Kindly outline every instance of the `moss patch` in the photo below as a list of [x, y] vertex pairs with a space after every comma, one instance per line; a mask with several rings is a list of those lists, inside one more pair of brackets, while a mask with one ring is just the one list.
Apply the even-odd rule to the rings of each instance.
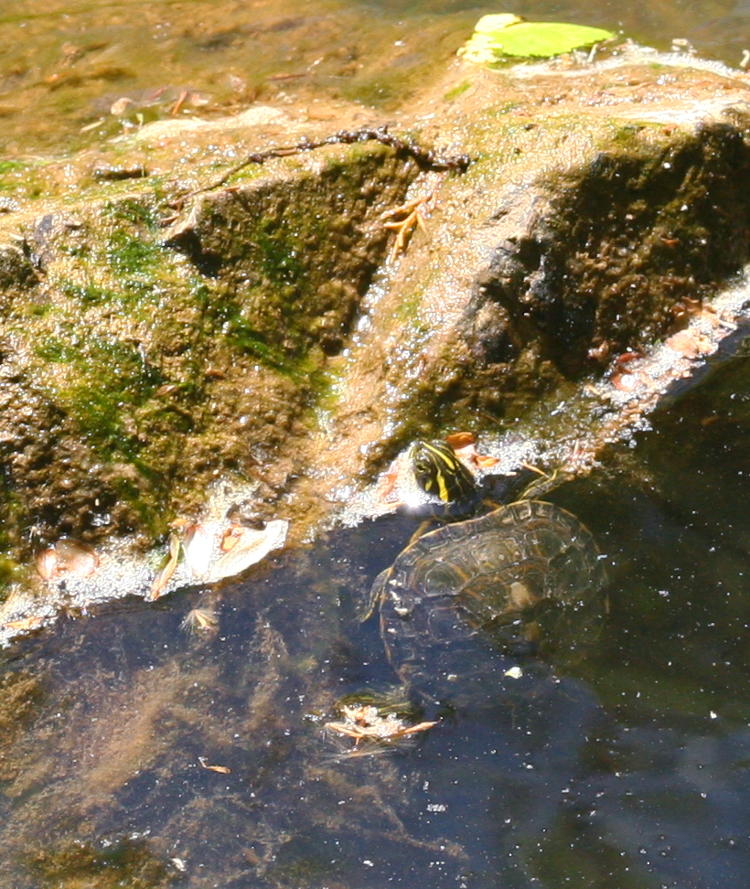
[[108, 889], [127, 885], [128, 889], [158, 889], [172, 884], [176, 874], [152, 854], [146, 841], [126, 838], [100, 845], [76, 842], [39, 851], [30, 855], [28, 867], [39, 879], [43, 887], [54, 887], [58, 889], [81, 889], [95, 885], [99, 889]]
[[[34, 523], [46, 539], [65, 533], [92, 538], [109, 532], [137, 530], [152, 538], [162, 533], [174, 516], [201, 512], [209, 485], [218, 477], [252, 478], [260, 453], [272, 461], [294, 425], [298, 433], [316, 421], [310, 408], [325, 388], [323, 368], [327, 355], [340, 350], [361, 297], [385, 249], [388, 233], [367, 221], [401, 199], [415, 168], [378, 144], [322, 150], [313, 173], [299, 158], [288, 159], [289, 174], [206, 196], [196, 233], [197, 251], [167, 236], [159, 218], [166, 211], [159, 195], [132, 195], [77, 207], [41, 218], [28, 233], [29, 250], [44, 275], [35, 288], [8, 304], [5, 331], [22, 377], [22, 403], [9, 392], [4, 427], [10, 436], [2, 457], [9, 488], [24, 507], [14, 517], [13, 540], [19, 540], [22, 526]], [[286, 484], [289, 468], [277, 473], [278, 485]]]

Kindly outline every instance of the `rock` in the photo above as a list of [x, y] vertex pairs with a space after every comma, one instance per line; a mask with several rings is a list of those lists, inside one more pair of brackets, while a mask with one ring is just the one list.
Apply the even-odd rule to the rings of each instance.
[[[263, 515], [291, 519], [290, 540], [302, 540], [333, 508], [340, 491], [364, 486], [413, 437], [512, 421], [533, 438], [546, 403], [584, 381], [590, 389], [622, 352], [647, 349], [680, 327], [747, 261], [750, 197], [737, 183], [749, 172], [744, 73], [679, 65], [663, 80], [648, 57], [564, 69], [559, 62], [491, 72], [454, 64], [389, 132], [408, 131], [421, 149], [392, 137], [359, 141], [354, 129], [337, 144], [322, 145], [341, 126], [301, 123], [288, 111], [197, 126], [195, 163], [194, 182], [168, 185], [168, 200], [147, 181], [90, 183], [91, 158], [81, 159], [81, 181], [90, 185], [77, 204], [35, 216], [32, 206], [20, 208], [27, 248], [10, 241], [11, 222], [0, 218], [0, 282], [5, 282], [0, 451], [5, 482], [4, 545], [13, 559], [29, 561], [28, 528], [50, 541], [65, 533], [90, 542], [134, 532], [144, 545], [163, 534], [175, 516], [200, 517], [219, 482], [228, 483], [227, 508], [263, 488]], [[559, 440], [581, 441], [595, 418], [616, 404], [608, 394], [582, 401], [554, 427]], [[412, 228], [403, 235], [404, 252], [394, 256], [386, 221], [410, 216]], [[449, 155], [470, 154], [468, 172], [428, 162], [432, 145]], [[176, 150], [163, 132], [148, 161], [153, 178]], [[631, 404], [625, 421], [597, 427], [605, 439], [643, 414]], [[237, 136], [266, 162], [238, 165]], [[269, 156], [269, 126], [284, 147], [298, 143], [300, 150]], [[693, 353], [701, 361], [720, 338], [721, 325]], [[119, 144], [117, 165], [128, 170], [135, 162]], [[225, 151], [227, 169], [216, 173], [217, 152]], [[650, 391], [642, 410], [656, 403]]]

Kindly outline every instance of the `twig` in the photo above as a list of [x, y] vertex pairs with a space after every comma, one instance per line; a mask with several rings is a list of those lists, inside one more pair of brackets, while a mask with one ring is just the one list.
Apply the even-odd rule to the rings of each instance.
[[271, 159], [293, 155], [331, 144], [351, 144], [369, 141], [377, 141], [394, 149], [397, 154], [406, 155], [413, 158], [421, 169], [435, 171], [448, 171], [465, 172], [471, 162], [468, 155], [443, 155], [435, 151], [427, 149], [408, 139], [404, 139], [389, 133], [386, 126], [377, 128], [361, 128], [357, 130], [343, 130], [325, 138], [317, 140], [303, 139], [294, 146], [277, 147], [247, 155], [243, 161], [231, 168], [217, 180], [210, 184], [190, 192], [186, 197], [211, 190], [222, 186], [234, 175], [252, 164], [262, 164]]

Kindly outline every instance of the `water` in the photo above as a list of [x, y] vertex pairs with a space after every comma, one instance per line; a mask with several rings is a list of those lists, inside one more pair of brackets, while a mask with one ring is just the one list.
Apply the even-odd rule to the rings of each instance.
[[[561, 887], [720, 887], [745, 885], [750, 876], [750, 727], [748, 721], [750, 522], [744, 501], [750, 426], [750, 372], [741, 355], [664, 414], [631, 446], [612, 449], [607, 471], [559, 489], [552, 498], [588, 523], [607, 558], [609, 612], [602, 631], [573, 662], [564, 652], [544, 662], [529, 655], [504, 657], [526, 671], [518, 684], [499, 675], [496, 704], [461, 707], [415, 743], [387, 755], [349, 758], [350, 741], [337, 741], [322, 729], [342, 694], [396, 683], [374, 623], [359, 625], [355, 614], [376, 573], [391, 562], [414, 528], [411, 518], [394, 517], [336, 533], [307, 550], [279, 555], [221, 594], [189, 590], [150, 606], [138, 601], [112, 606], [88, 621], [62, 618], [54, 634], [27, 641], [5, 657], [0, 742], [0, 843], [3, 873], [15, 889], [42, 886], [165, 886], [173, 876], [188, 887], [374, 886]], [[179, 625], [189, 608], [214, 607], [220, 621], [217, 633], [187, 634]]]
[[[335, 119], [337, 103], [354, 101], [388, 114], [453, 58], [480, 15], [498, 10], [496, 6], [463, 0], [354, 2], [315, 0], [301, 7], [286, 0], [222, 0], [121, 0], [117, 3], [85, 0], [18, 0], [0, 10], [0, 112], [3, 122], [0, 144], [5, 155], [63, 154], [79, 147], [96, 148], [113, 136], [130, 133], [146, 120], [190, 114], [214, 116], [242, 110], [255, 103], [294, 106], [314, 120]], [[514, 3], [513, 12], [532, 18], [578, 22], [618, 30], [642, 43], [667, 51], [675, 37], [686, 40], [703, 56], [737, 66], [750, 43], [746, 35], [750, 11], [748, 0], [641, 0], [627, 4], [608, 2], [522, 2]]]

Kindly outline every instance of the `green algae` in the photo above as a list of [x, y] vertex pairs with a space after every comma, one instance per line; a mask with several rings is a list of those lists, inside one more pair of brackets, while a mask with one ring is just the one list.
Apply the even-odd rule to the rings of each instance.
[[252, 357], [267, 367], [295, 378], [295, 365], [285, 351], [272, 342], [264, 331], [258, 329], [245, 314], [245, 307], [240, 300], [225, 297], [214, 301], [209, 301], [206, 308], [206, 316], [214, 335], [222, 337], [231, 348]]
[[[79, 301], [85, 305], [95, 306], [113, 303], [126, 302], [123, 298], [123, 291], [90, 283], [82, 284], [69, 281], [61, 284], [61, 292], [70, 298]], [[44, 356], [37, 348], [37, 355]]]
[[60, 843], [27, 855], [28, 868], [41, 882], [41, 886], [59, 889], [79, 889], [79, 887], [96, 885], [97, 889], [112, 889], [126, 885], [130, 889], [159, 889], [173, 884], [177, 873], [154, 855], [146, 840], [128, 837], [99, 843], [79, 842]]
[[[116, 529], [160, 535], [174, 516], [202, 508], [207, 485], [218, 476], [248, 478], [257, 452], [274, 454], [293, 423], [300, 429], [316, 429], [315, 403], [327, 395], [324, 362], [341, 348], [358, 303], [388, 242], [383, 229], [361, 227], [364, 219], [401, 200], [415, 169], [383, 145], [355, 145], [323, 149], [324, 164], [311, 173], [303, 158], [284, 158], [279, 164], [291, 170], [291, 180], [262, 180], [204, 199], [197, 255], [165, 236], [160, 217], [170, 213], [164, 193], [154, 193], [146, 181], [121, 197], [101, 197], [108, 189], [94, 183], [91, 203], [85, 198], [59, 215], [49, 214], [29, 232], [30, 250], [44, 265], [44, 291], [14, 299], [5, 329], [24, 355], [25, 372], [51, 426], [24, 463], [63, 461], [64, 486], [24, 489], [21, 474], [11, 479], [24, 505], [18, 524], [38, 523], [51, 538], [58, 532], [97, 535], [96, 529], [80, 525], [99, 510], [107, 513]], [[101, 507], [82, 507], [94, 498]]]
[[464, 80], [444, 93], [443, 99], [449, 102], [457, 98], [471, 88], [472, 84], [471, 80]]
[[139, 306], [150, 310], [160, 298], [165, 283], [174, 278], [174, 257], [153, 239], [158, 226], [154, 206], [131, 199], [105, 203], [98, 215], [98, 221], [91, 224], [91, 235], [100, 221], [102, 230], [97, 238], [84, 234], [84, 238], [61, 244], [59, 250], [73, 261], [68, 268], [57, 273], [57, 286], [64, 295], [87, 306], [99, 306], [110, 305], [124, 308], [131, 312]]
[[60, 402], [75, 419], [82, 434], [105, 456], [116, 454], [131, 458], [140, 451], [136, 434], [126, 432], [123, 417], [129, 410], [144, 403], [163, 379], [158, 369], [149, 364], [133, 344], [94, 336], [88, 338], [79, 348], [64, 340], [49, 340], [37, 347], [37, 355], [47, 362], [73, 364], [70, 386], [57, 388], [56, 394]]
[[[17, 337], [28, 338], [37, 390], [60, 412], [82, 447], [90, 449], [107, 469], [108, 485], [137, 514], [144, 528], [159, 530], [168, 519], [164, 514], [175, 459], [176, 439], [190, 425], [182, 411], [151, 411], [156, 391], [167, 380], [158, 343], [182, 333], [177, 319], [169, 312], [160, 320], [159, 306], [167, 291], [176, 303], [188, 306], [195, 276], [176, 255], [155, 242], [156, 218], [154, 206], [138, 199], [105, 204], [89, 219], [59, 236], [59, 260], [49, 265], [47, 279], [59, 296], [41, 303], [17, 301], [9, 325]], [[180, 373], [201, 372], [187, 361]], [[123, 474], [122, 465], [133, 467]]]

